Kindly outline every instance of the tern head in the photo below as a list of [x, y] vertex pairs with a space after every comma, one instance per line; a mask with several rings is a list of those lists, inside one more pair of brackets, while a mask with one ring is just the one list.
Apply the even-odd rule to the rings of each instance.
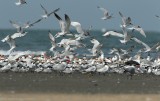
[[137, 28], [141, 28], [138, 24]]
[[131, 22], [128, 24], [133, 25]]
[[24, 0], [24, 4], [27, 4], [26, 0], [25, 2]]

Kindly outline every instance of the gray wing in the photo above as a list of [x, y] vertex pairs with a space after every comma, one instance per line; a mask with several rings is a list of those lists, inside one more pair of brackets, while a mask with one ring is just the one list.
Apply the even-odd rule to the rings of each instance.
[[11, 23], [13, 27], [17, 28], [17, 29], [21, 27], [17, 24], [18, 23], [10, 20], [9, 22]]
[[81, 34], [85, 32], [83, 30], [80, 23], [78, 22], [71, 22], [71, 25], [76, 28], [77, 32]]
[[56, 12], [60, 10], [60, 8], [58, 8], [56, 9], [47, 15], [49, 16]]
[[66, 30], [70, 30], [69, 29], [71, 22], [69, 17], [66, 13], [65, 16], [66, 26], [67, 24], [66, 29]]
[[35, 26], [33, 25], [41, 21], [42, 21], [43, 18], [42, 18], [40, 19], [39, 19], [34, 22], [28, 25], [31, 27], [32, 26]]
[[55, 12], [54, 14], [55, 16], [59, 21], [63, 21], [62, 20], [59, 15], [58, 16]]
[[47, 10], [40, 4], [41, 7], [44, 11], [46, 15], [48, 14]]
[[108, 13], [107, 9], [103, 8], [99, 6], [96, 7], [98, 8], [102, 11], [104, 12], [104, 16], [108, 16]]
[[134, 37], [131, 39], [133, 40], [139, 44], [143, 45], [146, 49], [150, 49], [150, 47], [145, 43], [138, 39]]
[[55, 44], [56, 43], [55, 39], [49, 30], [49, 39], [50, 39], [52, 44]]

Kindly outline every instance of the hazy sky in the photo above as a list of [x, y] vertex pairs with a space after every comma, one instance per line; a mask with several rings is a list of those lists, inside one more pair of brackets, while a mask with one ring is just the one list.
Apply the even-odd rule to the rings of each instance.
[[[92, 25], [94, 29], [99, 29], [103, 28], [110, 29], [119, 30], [120, 28], [119, 26], [121, 22], [121, 19], [118, 13], [120, 11], [126, 16], [130, 16], [132, 19], [133, 24], [138, 25], [139, 25], [146, 30], [156, 31], [160, 31], [160, 20], [158, 20], [155, 16], [155, 14], [160, 15], [160, 0], [26, 0], [28, 4], [19, 7], [14, 4], [19, 0], [0, 0], [0, 28], [13, 28], [9, 22], [9, 20], [18, 21], [16, 22], [23, 23], [29, 21], [35, 21], [35, 20], [40, 18], [43, 13], [44, 13], [40, 6], [41, 3], [47, 10], [48, 8], [48, 12], [60, 7], [60, 11], [58, 13], [63, 19], [65, 13], [69, 15], [72, 21], [77, 21], [81, 22], [81, 23], [84, 28], [88, 28], [91, 24]], [[59, 29], [59, 25], [57, 20], [56, 20], [54, 16], [51, 16], [48, 20], [44, 20], [33, 27], [35, 29], [39, 28], [40, 29]], [[100, 19], [103, 15], [103, 14], [98, 8], [97, 10], [97, 6], [100, 6], [106, 8], [109, 12], [114, 14], [114, 18], [110, 20], [104, 21]]]

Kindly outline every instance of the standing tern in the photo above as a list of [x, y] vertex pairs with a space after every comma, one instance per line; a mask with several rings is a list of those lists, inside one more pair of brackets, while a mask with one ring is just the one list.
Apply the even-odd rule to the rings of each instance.
[[107, 9], [103, 8], [99, 6], [97, 6], [97, 8], [104, 12], [104, 16], [100, 19], [105, 20], [113, 18], [113, 16], [112, 15], [114, 14], [112, 14], [110, 15]]
[[63, 21], [55, 12], [54, 14], [57, 19], [58, 19], [60, 26], [61, 32], [59, 32], [55, 35], [56, 37], [57, 38], [61, 36], [67, 35], [71, 35], [67, 33], [71, 32], [69, 30], [71, 22], [69, 17], [66, 13], [65, 16], [65, 21]]

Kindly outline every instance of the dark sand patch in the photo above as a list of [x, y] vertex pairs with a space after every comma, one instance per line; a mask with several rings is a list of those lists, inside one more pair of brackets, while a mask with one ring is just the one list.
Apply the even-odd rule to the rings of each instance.
[[66, 75], [61, 76], [58, 74], [50, 73], [52, 74], [38, 73], [0, 73], [0, 93], [7, 93], [16, 94], [23, 93], [27, 94], [32, 93], [37, 93], [41, 94], [45, 93], [50, 94], [50, 93], [59, 94], [159, 94], [160, 92], [160, 77], [158, 76], [145, 74], [141, 75], [135, 75], [132, 80], [127, 79], [126, 75], [124, 74], [106, 74], [105, 76], [96, 74], [92, 76], [87, 74], [82, 74], [76, 73], [69, 75], [64, 74]]

